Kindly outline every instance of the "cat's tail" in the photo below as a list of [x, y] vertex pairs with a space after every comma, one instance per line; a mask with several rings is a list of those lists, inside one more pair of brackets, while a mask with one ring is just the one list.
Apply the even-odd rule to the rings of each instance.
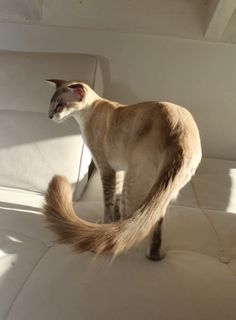
[[44, 210], [50, 229], [54, 231], [58, 237], [58, 242], [72, 245], [75, 250], [79, 252], [91, 251], [100, 254], [105, 254], [110, 253], [116, 255], [129, 248], [137, 244], [148, 235], [156, 223], [164, 214], [167, 206], [170, 201], [183, 185], [183, 180], [184, 162], [183, 150], [179, 148], [172, 159], [169, 164], [164, 166], [156, 182], [140, 207], [131, 215], [123, 220], [118, 221], [110, 224], [99, 224], [88, 222], [78, 217], [73, 208], [72, 201], [72, 189], [68, 181], [63, 176], [55, 176], [50, 183], [48, 189], [46, 196], [46, 203]]

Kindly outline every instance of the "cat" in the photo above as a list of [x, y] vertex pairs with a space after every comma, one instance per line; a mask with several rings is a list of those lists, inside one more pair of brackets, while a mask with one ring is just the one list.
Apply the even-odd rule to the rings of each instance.
[[[162, 242], [162, 226], [167, 207], [171, 200], [176, 198], [180, 190], [189, 181], [199, 165], [202, 155], [200, 138], [197, 126], [191, 114], [183, 107], [168, 102], [144, 102], [128, 106], [107, 100], [102, 98], [85, 83], [77, 81], [47, 80], [57, 86], [50, 102], [49, 113], [49, 118], [59, 123], [69, 117], [73, 117], [78, 121], [84, 141], [90, 150], [101, 177], [103, 187], [104, 203], [104, 223], [99, 224], [86, 221], [78, 217], [73, 208], [72, 201], [72, 189], [65, 177], [55, 176], [50, 183], [45, 197], [46, 201], [44, 210], [49, 226], [57, 235], [60, 243], [69, 244], [79, 252], [91, 251], [97, 254], [109, 254], [117, 255], [137, 244], [152, 232], [151, 241], [147, 255], [149, 259], [157, 261], [163, 259], [165, 255]], [[116, 176], [121, 171], [125, 172], [122, 193], [116, 197]]]

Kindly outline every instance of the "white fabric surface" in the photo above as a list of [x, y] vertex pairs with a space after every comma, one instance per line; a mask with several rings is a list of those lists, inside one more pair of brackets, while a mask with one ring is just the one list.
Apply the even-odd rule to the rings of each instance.
[[[134, 249], [112, 261], [108, 258], [98, 258], [94, 260], [92, 254], [77, 255], [68, 247], [54, 244], [54, 235], [47, 230], [39, 209], [3, 203], [0, 210], [0, 228], [1, 232], [0, 245], [0, 319], [11, 320], [68, 320], [122, 319], [177, 320], [236, 320], [236, 207], [234, 199], [236, 198], [236, 162], [208, 159], [204, 159], [196, 175], [180, 195], [179, 199], [170, 208], [166, 217], [164, 238], [167, 255], [163, 261], [155, 263], [145, 259], [147, 240]], [[103, 210], [101, 186], [97, 173], [89, 183], [81, 200], [74, 205], [80, 216], [93, 221], [98, 220]]]
[[[79, 198], [87, 182], [88, 167], [91, 157], [81, 138], [78, 125], [71, 118], [60, 126], [47, 119], [47, 113], [50, 99], [55, 89], [53, 85], [46, 83], [45, 79], [59, 78], [67, 80], [76, 79], [84, 81], [102, 95], [103, 81], [99, 62], [96, 56], [81, 54], [5, 52], [0, 52], [0, 182], [0, 194], [3, 201], [22, 204], [30, 204], [33, 196], [38, 196], [46, 190], [48, 183], [54, 174], [63, 174], [75, 185], [75, 200]], [[37, 205], [34, 199], [32, 204]], [[25, 190], [30, 191], [26, 195]], [[42, 203], [38, 201], [38, 206]]]
[[88, 166], [91, 160], [91, 155], [86, 150], [79, 129], [79, 127], [75, 120], [69, 119], [61, 124], [57, 124], [48, 119], [47, 115], [43, 113], [22, 111], [0, 110], [0, 187], [6, 187], [22, 189], [41, 193], [45, 192], [53, 175], [58, 174], [66, 176], [76, 187], [76, 199], [78, 199], [86, 184], [87, 178]]
[[80, 80], [86, 82], [100, 94], [102, 94], [103, 87], [103, 83], [101, 74], [100, 65], [96, 56], [80, 54], [56, 53], [38, 53], [0, 52], [0, 109], [5, 109], [43, 112], [47, 112], [51, 96], [55, 88], [44, 80], [49, 79]]

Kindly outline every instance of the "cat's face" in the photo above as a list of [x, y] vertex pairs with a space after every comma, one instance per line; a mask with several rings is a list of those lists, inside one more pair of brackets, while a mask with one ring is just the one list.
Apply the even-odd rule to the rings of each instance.
[[83, 107], [84, 103], [84, 99], [86, 90], [83, 84], [78, 82], [68, 82], [61, 80], [56, 80], [46, 80], [53, 83], [56, 85], [56, 90], [50, 102], [49, 111], [48, 115], [50, 119], [54, 120], [56, 122], [60, 122], [71, 116], [72, 113], [79, 110]]

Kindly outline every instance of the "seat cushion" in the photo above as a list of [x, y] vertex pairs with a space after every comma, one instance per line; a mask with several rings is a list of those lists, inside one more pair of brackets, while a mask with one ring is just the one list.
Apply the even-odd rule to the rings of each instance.
[[[86, 319], [90, 320], [101, 319], [133, 319], [140, 320], [146, 318], [153, 320], [159, 319], [196, 320], [234, 320], [236, 315], [236, 216], [233, 205], [229, 208], [227, 202], [236, 196], [234, 185], [236, 162], [231, 162], [208, 159], [204, 159], [196, 175], [182, 192], [178, 200], [170, 206], [165, 220], [164, 239], [167, 255], [165, 259], [156, 263], [144, 258], [149, 239], [144, 240], [139, 246], [113, 260], [109, 257], [95, 257], [89, 253], [78, 255], [68, 246], [54, 244], [54, 235], [45, 228], [45, 222], [39, 208], [35, 208], [4, 203], [0, 204], [0, 228], [1, 232], [0, 245], [0, 318], [8, 320], [18, 320], [43, 319], [47, 320], [62, 319]], [[99, 221], [103, 212], [101, 185], [98, 174], [94, 173], [80, 201], [73, 204], [80, 217], [92, 221]], [[223, 189], [217, 193], [212, 187], [215, 183]], [[231, 183], [225, 183], [229, 175]], [[218, 200], [223, 193], [223, 201]]]
[[223, 264], [211, 257], [193, 252], [177, 251], [170, 251], [165, 260], [159, 263], [150, 262], [145, 257], [142, 250], [133, 250], [127, 255], [123, 255], [112, 263], [111, 259], [101, 258], [94, 260], [91, 254], [76, 255], [68, 247], [56, 246], [46, 251], [27, 280], [6, 318], [8, 320], [27, 320], [32, 318], [36, 320], [69, 319], [87, 319], [91, 320], [102, 319], [128, 320], [133, 319], [142, 320], [146, 318], [152, 320], [161, 319], [194, 320], [223, 319], [234, 320], [236, 315], [235, 296], [235, 286], [236, 282], [230, 270]]

